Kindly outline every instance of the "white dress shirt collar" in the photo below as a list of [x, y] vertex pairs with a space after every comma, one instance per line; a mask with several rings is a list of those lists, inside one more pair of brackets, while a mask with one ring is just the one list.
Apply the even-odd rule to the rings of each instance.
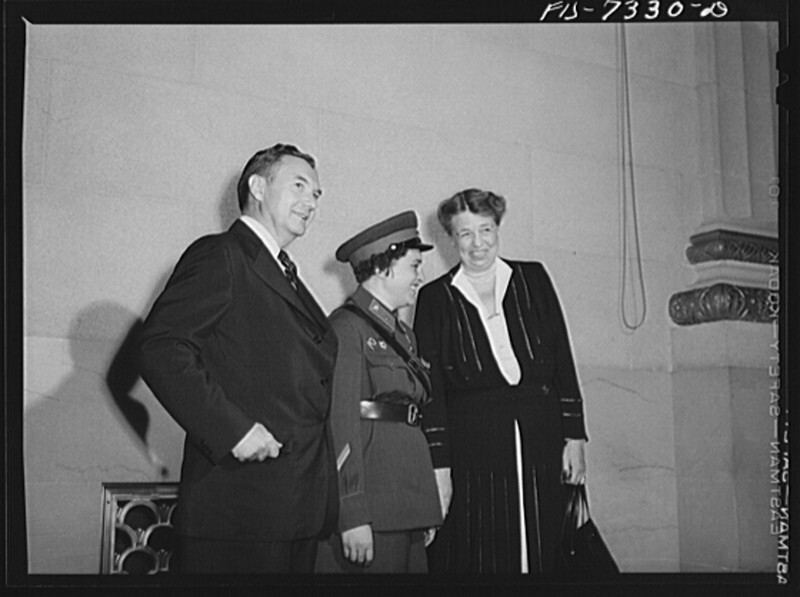
[[243, 215], [239, 219], [251, 228], [251, 229], [260, 239], [274, 259], [278, 260], [278, 255], [281, 249], [278, 243], [271, 233], [259, 222], [251, 216]]

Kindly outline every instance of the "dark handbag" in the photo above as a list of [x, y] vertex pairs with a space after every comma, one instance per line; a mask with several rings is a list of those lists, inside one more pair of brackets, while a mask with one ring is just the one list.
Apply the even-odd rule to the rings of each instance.
[[566, 495], [566, 507], [562, 530], [562, 538], [556, 562], [556, 571], [576, 580], [590, 578], [594, 579], [608, 577], [619, 573], [619, 568], [589, 514], [585, 484], [576, 485], [566, 484], [564, 487]]

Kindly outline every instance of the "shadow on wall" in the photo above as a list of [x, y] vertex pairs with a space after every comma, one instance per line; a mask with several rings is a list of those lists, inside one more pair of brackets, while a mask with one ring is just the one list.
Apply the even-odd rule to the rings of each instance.
[[151, 461], [158, 469], [160, 476], [165, 479], [170, 472], [148, 444], [147, 437], [148, 428], [150, 424], [150, 415], [146, 407], [132, 396], [133, 390], [140, 378], [138, 359], [138, 339], [143, 323], [142, 318], [137, 318], [129, 330], [111, 363], [106, 376], [106, 384], [123, 422], [134, 432], [136, 439]]
[[68, 372], [54, 390], [38, 396], [28, 389], [24, 425], [24, 445], [29, 563], [31, 573], [97, 573], [100, 547], [102, 482], [145, 482], [164, 481], [178, 474], [183, 438], [181, 431], [143, 384], [138, 384], [138, 371], [131, 351], [141, 323], [137, 315], [118, 303], [104, 300], [90, 304], [74, 318], [68, 333], [70, 362], [56, 364], [53, 354], [30, 355], [29, 369], [35, 377], [37, 368], [64, 367]]
[[98, 481], [154, 480], [167, 477], [170, 471], [157, 452], [151, 440], [154, 419], [152, 411], [157, 408], [162, 419], [165, 415], [147, 392], [136, 391], [139, 377], [135, 354], [135, 345], [143, 321], [127, 308], [112, 301], [98, 301], [83, 309], [72, 322], [68, 337], [72, 369], [68, 376], [51, 395], [39, 400], [25, 413], [26, 431], [26, 458], [29, 480], [87, 480], [98, 474]]

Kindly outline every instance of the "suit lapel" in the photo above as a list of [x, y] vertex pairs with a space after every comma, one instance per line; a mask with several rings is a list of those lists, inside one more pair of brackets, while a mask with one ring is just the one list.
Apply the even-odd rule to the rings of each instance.
[[254, 262], [254, 272], [260, 278], [293, 307], [298, 314], [322, 330], [327, 327], [324, 316], [316, 302], [298, 278], [298, 291], [293, 288], [282, 272], [280, 267], [265, 249], [259, 252]]
[[231, 231], [235, 233], [242, 239], [246, 250], [253, 260], [253, 269], [255, 274], [266, 284], [292, 306], [299, 316], [311, 323], [316, 329], [308, 330], [313, 337], [319, 332], [324, 332], [328, 327], [327, 321], [321, 309], [303, 283], [298, 278], [298, 291], [294, 289], [285, 276], [281, 268], [252, 230], [245, 224], [237, 220], [231, 227]]
[[297, 293], [299, 296], [308, 313], [323, 330], [328, 328], [328, 322], [326, 316], [317, 302], [313, 297], [301, 279], [298, 277], [297, 282], [298, 286]]

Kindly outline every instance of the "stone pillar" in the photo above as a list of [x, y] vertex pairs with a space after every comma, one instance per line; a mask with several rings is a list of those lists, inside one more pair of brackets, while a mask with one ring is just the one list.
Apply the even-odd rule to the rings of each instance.
[[675, 326], [671, 331], [679, 539], [682, 572], [768, 571], [775, 569], [777, 544], [770, 527], [770, 444], [777, 430], [777, 419], [770, 408], [773, 360], [777, 354], [777, 292], [779, 259], [777, 237], [777, 110], [774, 101], [777, 28], [765, 23], [704, 23], [695, 25], [697, 76], [699, 159], [696, 184], [699, 220], [689, 240], [686, 257], [693, 274], [691, 283], [671, 296], [668, 309]]
[[772, 409], [772, 396], [775, 379], [770, 368], [776, 363], [769, 358], [776, 353], [769, 348], [774, 341], [772, 326], [744, 321], [718, 321], [701, 325], [677, 327], [671, 333], [673, 357], [672, 387], [676, 454], [676, 479], [680, 569], [685, 572], [766, 572], [775, 570], [777, 559], [777, 538], [773, 534], [771, 503], [773, 485], [771, 477], [772, 442], [777, 432], [777, 417]]

